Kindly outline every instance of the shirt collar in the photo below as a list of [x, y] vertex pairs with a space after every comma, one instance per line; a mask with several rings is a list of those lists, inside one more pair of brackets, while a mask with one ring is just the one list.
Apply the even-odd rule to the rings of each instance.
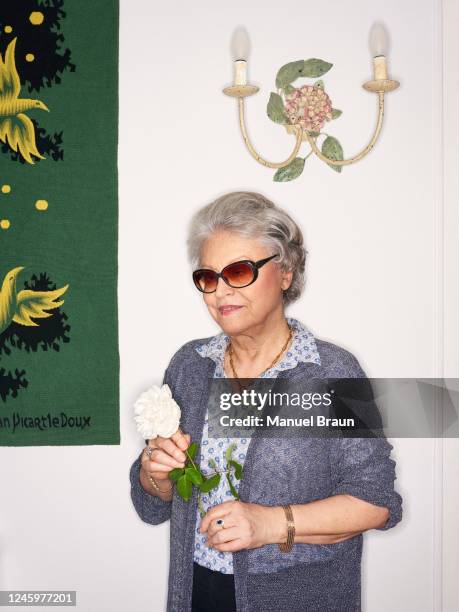
[[[294, 331], [294, 335], [292, 343], [289, 349], [284, 355], [280, 362], [271, 368], [270, 372], [274, 370], [282, 370], [292, 368], [301, 362], [312, 362], [321, 365], [321, 362], [314, 336], [308, 328], [295, 318], [287, 317], [287, 321]], [[230, 339], [228, 335], [223, 332], [214, 336], [207, 342], [200, 345], [195, 349], [203, 358], [208, 357], [217, 363], [217, 365], [221, 365], [223, 360], [224, 354]]]

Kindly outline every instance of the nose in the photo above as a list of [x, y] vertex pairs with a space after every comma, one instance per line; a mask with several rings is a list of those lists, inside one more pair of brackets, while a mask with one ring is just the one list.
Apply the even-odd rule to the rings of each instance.
[[234, 289], [227, 284], [221, 277], [218, 278], [217, 287], [215, 293], [215, 295], [217, 298], [226, 296], [231, 294], [234, 293]]

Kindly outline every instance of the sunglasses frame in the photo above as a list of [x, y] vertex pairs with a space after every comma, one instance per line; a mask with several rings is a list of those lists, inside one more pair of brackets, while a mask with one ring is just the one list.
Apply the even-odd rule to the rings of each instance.
[[[203, 293], [209, 294], [215, 292], [218, 286], [218, 279], [221, 278], [229, 287], [238, 289], [246, 287], [252, 284], [257, 280], [260, 268], [271, 260], [280, 255], [277, 253], [268, 257], [255, 262], [250, 260], [242, 260], [230, 263], [222, 269], [220, 273], [216, 272], [213, 270], [205, 268], [201, 268], [193, 271], [192, 275], [194, 284], [197, 289]], [[251, 267], [253, 274], [253, 279], [245, 285], [236, 287], [232, 286], [224, 277], [223, 274], [228, 267], [242, 263], [247, 264]], [[212, 291], [205, 291], [199, 287], [194, 277], [200, 272], [211, 272], [216, 275], [217, 284], [215, 289]]]

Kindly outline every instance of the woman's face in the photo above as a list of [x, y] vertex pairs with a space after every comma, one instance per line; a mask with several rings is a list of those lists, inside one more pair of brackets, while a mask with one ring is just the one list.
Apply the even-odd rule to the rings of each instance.
[[[283, 272], [274, 258], [259, 269], [258, 277], [255, 282], [244, 288], [232, 288], [219, 277], [216, 292], [202, 295], [211, 315], [226, 334], [234, 335], [266, 322], [272, 314], [283, 309], [282, 290], [289, 288], [292, 278], [292, 272]], [[211, 235], [203, 244], [200, 267], [207, 268], [220, 272], [224, 267], [233, 262], [247, 259], [255, 262], [274, 254], [257, 239], [242, 236], [237, 233], [225, 230], [221, 230]]]

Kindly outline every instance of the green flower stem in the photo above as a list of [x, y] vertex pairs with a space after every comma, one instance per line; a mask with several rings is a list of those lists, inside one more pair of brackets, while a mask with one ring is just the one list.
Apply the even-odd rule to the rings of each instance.
[[[191, 457], [188, 452], [188, 449], [186, 449], [185, 452], [186, 455], [190, 461], [193, 467], [198, 471], [199, 471], [196, 465]], [[184, 434], [184, 433], [179, 426], [178, 430], [183, 436]]]
[[203, 507], [202, 502], [201, 496], [201, 492], [202, 491], [198, 490], [198, 496], [197, 498], [198, 502], [198, 506], [201, 518], [203, 518], [204, 517], [206, 513]]
[[198, 471], [199, 471], [196, 465], [191, 457], [188, 452], [188, 448], [185, 452], [193, 467]]

